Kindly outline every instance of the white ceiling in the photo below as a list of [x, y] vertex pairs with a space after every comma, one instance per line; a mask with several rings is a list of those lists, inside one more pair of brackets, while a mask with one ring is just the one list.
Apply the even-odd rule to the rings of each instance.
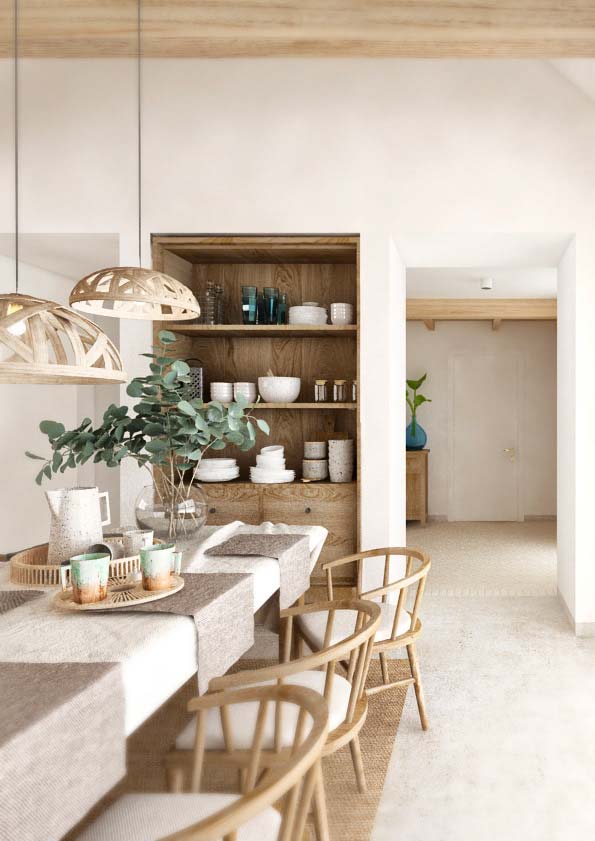
[[[75, 281], [100, 268], [117, 265], [119, 261], [119, 236], [115, 234], [37, 234], [25, 233], [19, 235], [19, 262], [40, 268], [57, 275]], [[14, 259], [14, 234], [0, 234], [0, 255]]]
[[[551, 298], [556, 297], [557, 283], [557, 270], [551, 267], [518, 269], [486, 268], [450, 268], [415, 268], [407, 269], [407, 297], [414, 298]], [[480, 288], [480, 280], [485, 277], [493, 278], [493, 291], [485, 291]]]

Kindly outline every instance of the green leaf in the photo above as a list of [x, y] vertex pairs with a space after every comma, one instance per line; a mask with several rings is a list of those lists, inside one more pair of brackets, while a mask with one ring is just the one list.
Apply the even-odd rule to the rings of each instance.
[[244, 408], [248, 405], [248, 401], [244, 394], [240, 393], [238, 393], [238, 394], [235, 398], [235, 403], [242, 408]]
[[45, 457], [42, 457], [34, 454], [28, 451], [25, 451], [25, 455], [30, 458], [32, 459], [45, 461]]
[[52, 470], [54, 473], [58, 471], [62, 463], [63, 458], [61, 452], [58, 450], [54, 452], [52, 460]]
[[196, 410], [191, 403], [185, 400], [178, 401], [177, 407], [180, 411], [189, 416], [195, 417], [197, 414]]
[[153, 453], [160, 453], [169, 448], [168, 444], [165, 440], [161, 439], [154, 439], [145, 443], [145, 448], [148, 452]]
[[133, 379], [129, 384], [126, 391], [129, 396], [137, 398], [142, 396], [143, 392], [143, 384], [137, 379]]
[[427, 377], [427, 372], [420, 379], [416, 380], [409, 379], [406, 381], [408, 386], [413, 390], [418, 390], [425, 381]]
[[176, 342], [176, 337], [174, 333], [170, 331], [166, 330], [161, 330], [158, 334], [159, 341], [163, 344], [170, 344]]
[[256, 418], [256, 423], [258, 427], [261, 431], [267, 435], [271, 434], [270, 433], [270, 428], [267, 422], [261, 418]]
[[215, 440], [211, 445], [211, 449], [216, 450], [221, 450], [225, 448], [226, 446], [225, 442], [222, 440]]
[[164, 375], [163, 381], [166, 387], [171, 387], [175, 383], [177, 378], [177, 374], [175, 370], [173, 370]]
[[172, 369], [180, 376], [185, 376], [189, 373], [190, 369], [187, 363], [181, 360], [177, 360], [172, 363]]
[[157, 422], [149, 422], [144, 426], [143, 433], [150, 437], [164, 434], [165, 430], [164, 425]]
[[51, 478], [52, 473], [51, 468], [49, 464], [45, 464], [47, 465], [43, 468], [43, 473], [47, 478]]
[[229, 429], [233, 432], [238, 431], [240, 427], [240, 423], [239, 419], [230, 414], [227, 419]]
[[431, 399], [427, 398], [423, 395], [416, 395], [415, 399], [414, 400], [414, 407], [415, 409], [419, 406], [426, 402], [432, 402]]
[[246, 423], [249, 439], [252, 442], [254, 442], [256, 438], [256, 432], [253, 425], [251, 421], [247, 421]]
[[41, 432], [47, 435], [51, 440], [59, 437], [65, 433], [65, 429], [64, 424], [49, 420], [45, 420], [40, 423], [39, 428]]
[[41, 485], [43, 480], [44, 474], [44, 469], [42, 469], [37, 475], [35, 479], [36, 484]]

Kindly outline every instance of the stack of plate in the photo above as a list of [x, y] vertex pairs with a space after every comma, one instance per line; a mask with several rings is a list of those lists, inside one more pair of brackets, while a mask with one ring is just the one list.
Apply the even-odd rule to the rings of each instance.
[[239, 477], [240, 470], [235, 459], [225, 458], [211, 458], [209, 459], [202, 459], [196, 475], [197, 479], [202, 482], [222, 482], [234, 480]]
[[249, 469], [252, 483], [270, 484], [285, 483], [293, 482], [295, 478], [295, 471], [285, 469], [285, 463], [284, 450], [283, 446], [274, 445], [262, 448], [259, 454], [256, 456], [257, 462], [256, 466]]

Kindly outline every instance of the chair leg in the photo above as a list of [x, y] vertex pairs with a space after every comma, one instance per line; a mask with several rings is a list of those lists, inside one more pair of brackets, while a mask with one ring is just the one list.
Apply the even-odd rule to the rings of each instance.
[[316, 778], [313, 801], [313, 808], [315, 831], [317, 841], [330, 841], [324, 786], [321, 763], [319, 763], [316, 774]]
[[367, 790], [360, 745], [359, 739], [359, 735], [355, 735], [349, 744], [356, 780], [358, 790], [360, 794], [365, 794]]
[[166, 775], [167, 773], [167, 779], [168, 791], [171, 793], [182, 793], [184, 789], [184, 770], [180, 767], [171, 766], [167, 768]]
[[414, 678], [414, 687], [421, 725], [424, 731], [428, 729], [428, 721], [426, 713], [422, 686], [417, 657], [414, 644], [413, 643], [406, 646], [412, 677]]
[[384, 685], [389, 683], [389, 678], [388, 667], [387, 656], [385, 652], [380, 652], [379, 656], [380, 658], [381, 668], [383, 681]]

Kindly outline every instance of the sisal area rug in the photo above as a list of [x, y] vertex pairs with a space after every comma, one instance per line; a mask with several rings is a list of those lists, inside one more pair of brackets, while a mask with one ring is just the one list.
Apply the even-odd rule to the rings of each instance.
[[[395, 689], [370, 697], [367, 720], [359, 735], [368, 790], [366, 795], [360, 795], [357, 790], [349, 748], [345, 747], [323, 760], [323, 767], [331, 841], [368, 841], [371, 835], [405, 700], [406, 689]], [[120, 795], [130, 792], [166, 792], [163, 758], [173, 745], [176, 736], [189, 719], [186, 709], [187, 702], [196, 692], [196, 678], [192, 678], [179, 692], [127, 740], [127, 776], [93, 811], [83, 822], [65, 837], [64, 841], [75, 841], [79, 832]], [[410, 675], [407, 660], [388, 660], [391, 681]], [[225, 790], [236, 778], [224, 777], [220, 771], [217, 777], [209, 776], [205, 787], [211, 790]], [[381, 682], [379, 661], [372, 660], [368, 684], [373, 685]], [[270, 661], [243, 660], [238, 668], [249, 669], [270, 665]]]

